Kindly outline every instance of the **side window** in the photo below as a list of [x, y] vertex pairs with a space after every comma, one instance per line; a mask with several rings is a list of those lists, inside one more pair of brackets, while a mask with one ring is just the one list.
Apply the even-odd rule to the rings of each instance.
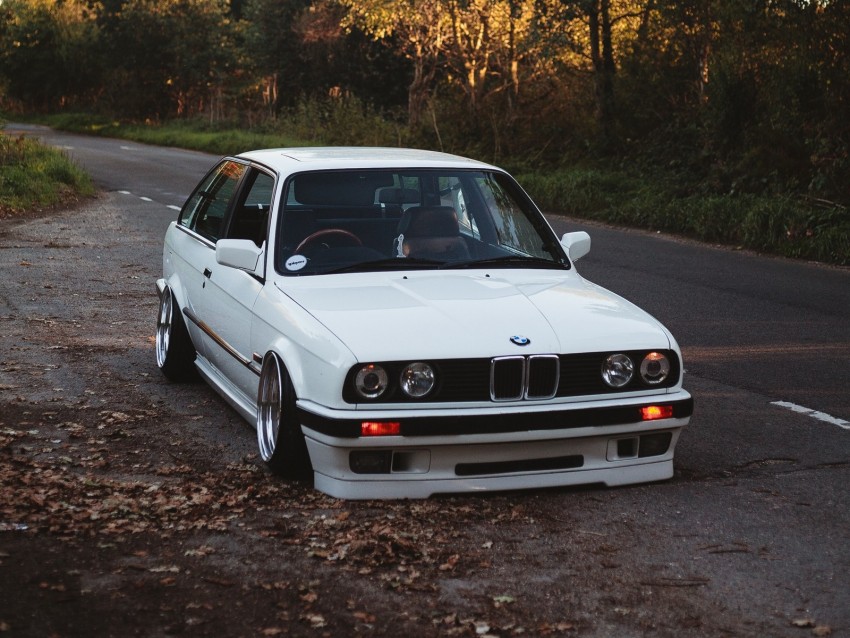
[[502, 185], [491, 175], [485, 175], [476, 180], [477, 184], [494, 226], [497, 237], [498, 245], [519, 254], [551, 259], [552, 255], [540, 241], [541, 234], [534, 226], [532, 222], [522, 209], [520, 205]]
[[273, 194], [274, 178], [269, 174], [253, 169], [246, 184], [246, 195], [233, 212], [226, 237], [233, 239], [249, 239], [255, 242], [260, 248], [267, 237], [267, 222]]
[[211, 171], [196, 189], [183, 208], [178, 219], [178, 223], [193, 230], [202, 236], [214, 242], [220, 237], [223, 221], [237, 188], [239, 181], [247, 169], [245, 165], [233, 161], [227, 160]]

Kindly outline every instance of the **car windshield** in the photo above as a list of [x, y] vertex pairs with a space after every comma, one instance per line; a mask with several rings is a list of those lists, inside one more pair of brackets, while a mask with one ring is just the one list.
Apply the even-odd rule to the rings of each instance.
[[276, 267], [279, 272], [291, 276], [350, 272], [487, 267], [568, 269], [570, 264], [555, 235], [542, 216], [512, 178], [498, 171], [419, 169], [318, 171], [295, 174], [288, 183], [279, 225]]

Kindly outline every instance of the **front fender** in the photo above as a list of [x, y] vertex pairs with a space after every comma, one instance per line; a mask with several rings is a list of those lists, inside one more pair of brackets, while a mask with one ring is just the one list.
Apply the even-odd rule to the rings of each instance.
[[330, 407], [343, 407], [342, 386], [347, 372], [356, 362], [356, 358], [343, 342], [309, 313], [284, 294], [272, 287], [261, 293], [255, 305], [254, 324], [252, 328], [252, 350], [263, 358], [270, 352], [276, 353], [286, 367], [297, 396]]

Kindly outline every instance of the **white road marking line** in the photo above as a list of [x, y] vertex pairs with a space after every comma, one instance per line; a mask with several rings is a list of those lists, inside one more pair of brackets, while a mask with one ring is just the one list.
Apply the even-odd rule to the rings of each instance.
[[[181, 207], [174, 205], [166, 205], [167, 208], [180, 212]], [[143, 201], [149, 202], [153, 202], [154, 200], [148, 197], [144, 196], [138, 196]], [[133, 195], [132, 192], [125, 190], [119, 190], [118, 193], [125, 195]]]
[[801, 406], [793, 403], [781, 401], [770, 402], [773, 405], [787, 409], [797, 413], [803, 414], [819, 420], [839, 427], [846, 430], [850, 430], [850, 422], [830, 415], [825, 413]]

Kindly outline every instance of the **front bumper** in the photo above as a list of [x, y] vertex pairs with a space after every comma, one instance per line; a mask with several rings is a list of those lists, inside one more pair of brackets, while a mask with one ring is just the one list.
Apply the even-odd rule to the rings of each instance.
[[[428, 410], [406, 414], [373, 412], [356, 414], [352, 411], [332, 416], [301, 404], [302, 424], [313, 468], [316, 488], [332, 496], [351, 499], [424, 498], [439, 493], [511, 490], [597, 483], [613, 486], [669, 479], [673, 474], [673, 455], [681, 429], [688, 424], [694, 405], [688, 392], [680, 391], [671, 394], [601, 402], [538, 406], [533, 411], [527, 408], [453, 411]], [[398, 436], [359, 437], [359, 422], [381, 419], [399, 420], [401, 432]], [[672, 417], [641, 421], [641, 407], [667, 404], [675, 407]]]

